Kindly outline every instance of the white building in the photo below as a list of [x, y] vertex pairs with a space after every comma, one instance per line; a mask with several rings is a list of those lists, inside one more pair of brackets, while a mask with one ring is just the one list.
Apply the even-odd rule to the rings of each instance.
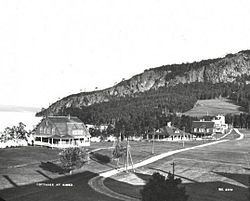
[[228, 128], [228, 124], [225, 123], [225, 116], [222, 115], [218, 115], [212, 119], [212, 122], [214, 122], [214, 126], [216, 134], [217, 133], [224, 133], [226, 132]]

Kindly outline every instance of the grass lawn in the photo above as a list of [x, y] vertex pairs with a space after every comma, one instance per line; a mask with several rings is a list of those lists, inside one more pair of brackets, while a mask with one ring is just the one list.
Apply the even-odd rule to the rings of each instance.
[[58, 154], [61, 150], [42, 147], [33, 147], [29, 146], [27, 147], [23, 147], [11, 148], [1, 149], [0, 152], [0, 169], [5, 168], [27, 164], [34, 163], [42, 161], [45, 161], [54, 160], [58, 158]]
[[[92, 192], [90, 196], [93, 199], [94, 194], [99, 199], [100, 194], [95, 194], [87, 186], [87, 180], [81, 179], [81, 177], [86, 178], [111, 169], [116, 168], [116, 163], [113, 161], [107, 163], [96, 160], [92, 160], [87, 164], [84, 165], [81, 169], [75, 170], [73, 176], [68, 173], [62, 173], [60, 167], [57, 162], [54, 162], [58, 157], [60, 150], [43, 147], [22, 147], [20, 148], [12, 148], [0, 150], [0, 171], [1, 175], [0, 180], [0, 196], [6, 199], [11, 197], [11, 200], [45, 200], [69, 200], [69, 195], [74, 200], [81, 200], [83, 195]], [[186, 181], [195, 180], [193, 176], [200, 176], [199, 180], [203, 181], [204, 174], [200, 173], [212, 170], [217, 172], [216, 174], [221, 176], [226, 167], [230, 169], [228, 165], [235, 164], [247, 166], [242, 157], [241, 152], [245, 152], [249, 151], [249, 146], [239, 141], [230, 141], [222, 144], [178, 154], [161, 160], [140, 169], [141, 174], [138, 173], [137, 176], [145, 179], [157, 169], [160, 171], [170, 171], [171, 167], [170, 163], [174, 160], [176, 163], [176, 173], [188, 179]], [[151, 152], [152, 148], [152, 142], [130, 142], [132, 156], [134, 163], [152, 156]], [[118, 181], [115, 177], [105, 180], [110, 187], [136, 197], [139, 193], [141, 187]], [[183, 148], [182, 142], [155, 142], [155, 155], [169, 151]], [[35, 182], [45, 182], [43, 181], [64, 182], [72, 181], [75, 186], [74, 188], [63, 188], [37, 187]], [[105, 148], [98, 151], [99, 154], [110, 157], [112, 150], [108, 149], [114, 144], [111, 142], [105, 142], [103, 143], [92, 143], [88, 150]], [[185, 143], [185, 147], [193, 146], [204, 143], [204, 141], [191, 141]], [[210, 164], [212, 160], [216, 163], [218, 161], [223, 162], [223, 166], [216, 168]], [[186, 184], [189, 192], [195, 188], [191, 187], [196, 184], [191, 182]], [[238, 182], [231, 184], [236, 185], [234, 189], [237, 189]], [[207, 185], [213, 185], [213, 183], [206, 182]], [[10, 193], [17, 192], [15, 196]], [[85, 191], [82, 187], [87, 188], [86, 193]], [[36, 196], [41, 196], [37, 199], [35, 199]], [[236, 170], [234, 166], [231, 170]], [[235, 142], [237, 146], [235, 149]], [[206, 177], [208, 179], [211, 175]], [[86, 198], [85, 200], [92, 200]]]
[[[27, 185], [22, 186], [18, 186], [8, 189], [0, 190], [0, 199], [15, 201], [84, 201], [91, 201], [95, 200], [106, 201], [118, 201], [115, 199], [113, 199], [102, 194], [98, 193], [94, 190], [88, 185], [88, 180], [98, 175], [90, 171], [85, 171], [80, 173], [61, 177], [53, 179], [48, 179], [45, 181]], [[45, 186], [49, 184], [51, 186]]]
[[[134, 163], [136, 163], [153, 156], [152, 151], [152, 142], [139, 142], [131, 141], [130, 144], [130, 150], [132, 157]], [[170, 151], [179, 149], [183, 148], [183, 146], [182, 142], [159, 142], [155, 141], [154, 144], [154, 155], [156, 155]], [[185, 142], [184, 147], [185, 148], [202, 144], [210, 141], [189, 141]], [[108, 157], [112, 158], [112, 150], [114, 149], [104, 149], [106, 150], [101, 150], [96, 152], [104, 156], [108, 156]], [[114, 168], [116, 167], [116, 161], [111, 161], [105, 165], [109, 165]], [[120, 159], [120, 167], [123, 163], [123, 159], [124, 158]], [[125, 147], [126, 143], [127, 142], [122, 142]], [[114, 144], [112, 143], [109, 145], [111, 146]]]
[[[60, 177], [66, 174], [62, 169], [58, 163], [58, 154], [61, 150], [36, 146], [38, 147], [31, 147], [9, 148], [0, 150], [0, 174], [1, 172], [0, 182], [1, 184], [0, 189], [9, 188], [22, 185], [29, 184], [36, 182], [45, 180], [49, 178], [56, 179], [54, 178]], [[152, 142], [131, 142], [131, 151], [134, 162], [140, 161], [151, 156]], [[85, 171], [90, 171], [94, 173], [100, 173], [112, 169], [116, 168], [116, 162], [112, 161], [108, 163], [104, 163], [101, 161], [95, 160], [91, 160], [89, 164], [85, 164], [81, 169], [73, 171], [79, 173]], [[155, 154], [161, 153], [182, 148], [182, 143], [178, 142], [155, 142]], [[111, 157], [111, 150], [107, 148], [112, 147], [113, 143], [111, 142], [104, 142], [102, 143], [92, 143], [88, 149], [91, 150], [101, 148], [105, 148], [98, 151], [98, 153], [102, 155]], [[194, 142], [186, 142], [185, 147], [191, 146], [202, 143], [204, 143], [200, 141]], [[121, 159], [120, 165], [122, 165], [122, 161]]]
[[231, 101], [227, 99], [211, 99], [207, 100], [198, 100], [195, 106], [190, 110], [184, 113], [185, 115], [192, 116], [200, 117], [208, 115], [213, 116], [217, 116], [215, 115], [221, 114], [225, 115], [229, 113], [234, 114], [239, 114], [240, 112], [244, 112], [242, 108], [239, 106], [235, 104]]
[[[43, 147], [36, 146], [34, 147], [28, 146], [30, 147], [9, 148], [0, 150], [0, 184], [0, 189], [10, 188], [23, 185], [30, 184], [37, 182], [42, 181], [49, 179], [54, 179], [66, 175], [70, 175], [61, 168], [59, 160], [59, 155], [60, 149], [54, 149]], [[73, 171], [78, 173], [90, 170], [91, 172], [96, 173], [107, 171], [113, 168], [108, 165], [99, 163], [95, 161], [90, 161], [90, 163], [86, 164], [80, 169]], [[99, 145], [95, 144], [95, 146], [88, 147], [88, 149], [94, 149], [107, 146], [108, 148], [109, 144], [108, 143], [100, 144]]]
[[[233, 140], [226, 142], [185, 152], [179, 153], [155, 162], [137, 170], [136, 177], [147, 181], [148, 175], [152, 175], [155, 170], [166, 176], [168, 172], [172, 172], [172, 167], [171, 163], [175, 161], [175, 175], [182, 179], [183, 183], [186, 187], [187, 194], [190, 195], [189, 201], [201, 201], [206, 200], [215, 201], [213, 200], [227, 201], [232, 200], [243, 201], [247, 200], [247, 196], [248, 192], [247, 188], [248, 184], [248, 178], [250, 175], [250, 155], [249, 151], [250, 137], [250, 131], [242, 131], [246, 134], [244, 140], [238, 141]], [[122, 173], [125, 175], [116, 175], [104, 181], [106, 186], [117, 192], [135, 197], [140, 198], [140, 191], [142, 185], [136, 185], [136, 181], [133, 183], [130, 178], [126, 174], [128, 173]], [[123, 178], [128, 178], [127, 181]], [[223, 191], [218, 189], [223, 189]]]

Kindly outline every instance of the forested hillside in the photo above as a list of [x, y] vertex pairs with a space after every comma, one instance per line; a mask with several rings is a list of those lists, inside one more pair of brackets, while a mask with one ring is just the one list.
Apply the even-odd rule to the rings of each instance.
[[46, 114], [49, 115], [56, 115], [60, 113], [63, 108], [80, 108], [84, 106], [90, 106], [94, 104], [119, 100], [121, 98], [141, 96], [141, 93], [146, 93], [153, 90], [158, 90], [161, 88], [170, 88], [180, 84], [201, 83], [210, 83], [214, 84], [219, 83], [233, 83], [246, 84], [250, 83], [250, 51], [246, 50], [235, 54], [229, 54], [222, 58], [205, 60], [197, 62], [167, 65], [146, 70], [142, 73], [134, 76], [128, 80], [124, 80], [116, 85], [107, 89], [70, 95], [56, 102], [46, 109], [37, 114], [41, 116]]
[[[220, 83], [216, 84], [208, 83], [197, 83], [185, 84], [180, 84], [176, 86], [167, 88], [161, 88], [157, 90], [150, 90], [150, 91], [138, 94], [134, 97], [126, 97], [117, 99], [109, 102], [96, 104], [89, 106], [84, 106], [81, 108], [63, 108], [58, 115], [66, 115], [70, 114], [79, 117], [83, 122], [97, 125], [104, 124], [114, 124], [118, 122], [122, 122], [127, 124], [135, 129], [139, 132], [143, 132], [145, 129], [156, 128], [166, 125], [166, 121], [172, 121], [176, 126], [181, 128], [185, 127], [188, 131], [190, 128], [191, 121], [197, 118], [193, 118], [186, 116], [180, 117], [180, 113], [184, 112], [192, 108], [198, 99], [212, 99], [222, 97], [228, 98], [244, 108], [247, 113], [249, 109], [250, 91], [250, 85], [240, 85], [237, 83]], [[230, 117], [231, 124], [233, 117]]]
[[[223, 58], [190, 63], [169, 65], [147, 70], [143, 73], [135, 76], [128, 80], [125, 80], [110, 88], [99, 91], [71, 95], [53, 104], [47, 109], [42, 111], [37, 115], [69, 115], [78, 116], [83, 122], [97, 125], [104, 124], [115, 125], [115, 129], [119, 128], [119, 131], [124, 130], [128, 133], [135, 133], [139, 134], [166, 125], [166, 121], [172, 121], [174, 125], [180, 128], [184, 128], [188, 131], [190, 128], [191, 122], [194, 118], [179, 115], [189, 110], [193, 107], [198, 99], [211, 99], [223, 97], [231, 100], [236, 104], [241, 106], [246, 113], [250, 113], [250, 51], [246, 51], [242, 51], [236, 54], [229, 54]], [[236, 117], [228, 115], [227, 119], [230, 123], [239, 124]], [[244, 125], [248, 127], [248, 115], [241, 116], [244, 120]]]

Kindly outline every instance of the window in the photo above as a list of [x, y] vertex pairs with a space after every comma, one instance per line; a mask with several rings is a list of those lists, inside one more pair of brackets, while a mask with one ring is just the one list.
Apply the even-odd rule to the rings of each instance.
[[43, 133], [44, 129], [43, 131], [43, 127], [40, 127], [40, 133]]
[[72, 133], [74, 135], [83, 135], [83, 130], [73, 130]]
[[199, 132], [205, 132], [205, 129], [203, 128], [199, 128]]
[[48, 142], [48, 138], [42, 138], [42, 142], [46, 142], [47, 143]]
[[47, 134], [51, 134], [51, 128], [49, 126], [47, 129]]
[[52, 135], [55, 135], [55, 128], [52, 128]]
[[194, 128], [194, 132], [197, 132], [197, 128]]

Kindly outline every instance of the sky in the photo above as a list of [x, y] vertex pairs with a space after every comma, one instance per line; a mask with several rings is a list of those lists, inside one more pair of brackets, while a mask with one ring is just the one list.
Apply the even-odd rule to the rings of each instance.
[[74, 93], [110, 87], [124, 78], [128, 79], [134, 75], [142, 72], [146, 69], [168, 64], [190, 62], [211, 58], [222, 57], [229, 53], [233, 53], [250, 48], [250, 0], [244, 0], [141, 0], [128, 0], [124, 1], [114, 0], [45, 0], [41, 1], [35, 0], [0, 0], [0, 105], [15, 105], [31, 107], [46, 107], [59, 99]]

